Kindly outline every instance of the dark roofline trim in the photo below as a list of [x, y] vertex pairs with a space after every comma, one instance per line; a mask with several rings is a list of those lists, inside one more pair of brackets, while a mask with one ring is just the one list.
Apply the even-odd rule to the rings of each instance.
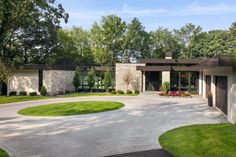
[[[22, 69], [35, 70], [33, 69], [40, 70], [64, 70], [73, 71], [75, 70], [77, 66], [76, 65], [52, 65], [36, 64], [24, 64], [22, 65], [18, 65], [17, 64], [16, 69]], [[94, 66], [78, 66], [79, 67], [81, 71], [87, 71], [92, 67], [94, 67], [95, 71], [108, 71], [106, 70], [113, 72], [111, 71], [115, 71], [115, 68], [114, 67], [110, 67]]]
[[187, 64], [195, 65], [198, 64], [202, 62], [202, 60], [196, 59], [140, 59], [139, 63], [152, 64], [184, 64], [182, 65]]

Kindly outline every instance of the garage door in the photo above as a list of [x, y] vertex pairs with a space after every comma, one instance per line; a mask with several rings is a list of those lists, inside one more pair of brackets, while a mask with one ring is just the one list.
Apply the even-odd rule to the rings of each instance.
[[208, 97], [208, 95], [211, 91], [211, 76], [207, 75], [206, 74], [205, 80], [206, 78], [205, 82], [206, 80], [206, 97]]
[[228, 86], [227, 81], [228, 83], [227, 78], [228, 77], [220, 76], [216, 76], [216, 105], [220, 110], [227, 115], [227, 98], [228, 100], [227, 95], [228, 95], [227, 92], [227, 84]]

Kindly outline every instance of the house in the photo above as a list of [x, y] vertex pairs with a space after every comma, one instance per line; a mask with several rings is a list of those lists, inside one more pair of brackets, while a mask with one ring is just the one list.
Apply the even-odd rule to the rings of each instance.
[[[115, 76], [115, 90], [127, 90], [127, 84], [124, 83], [124, 76], [129, 74], [132, 79], [131, 83], [128, 85], [128, 89], [133, 90], [140, 90], [141, 92], [150, 91], [159, 91], [163, 82], [170, 82], [171, 90], [188, 91], [202, 95], [203, 98], [207, 98], [209, 94], [212, 94], [214, 106], [227, 116], [228, 121], [232, 123], [236, 123], [236, 60], [233, 56], [227, 55], [221, 55], [211, 59], [200, 60], [198, 59], [172, 59], [171, 53], [166, 53], [165, 59], [142, 59], [136, 64], [131, 64], [117, 63], [115, 68], [112, 67], [108, 68]], [[74, 91], [74, 87], [72, 83], [76, 65], [22, 65], [18, 66], [16, 71], [9, 79], [7, 88], [9, 92], [13, 91], [39, 92], [40, 87], [45, 86], [47, 90], [50, 94], [66, 92], [67, 91]], [[86, 81], [87, 73], [91, 67], [85, 66], [81, 66], [81, 89], [85, 89], [88, 88]], [[95, 66], [96, 74], [97, 89], [98, 89], [103, 78], [103, 73], [108, 69], [104, 67]]]

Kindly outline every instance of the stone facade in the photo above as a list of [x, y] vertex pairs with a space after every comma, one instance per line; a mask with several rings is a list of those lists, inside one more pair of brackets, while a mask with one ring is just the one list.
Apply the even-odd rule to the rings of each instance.
[[44, 70], [43, 73], [43, 84], [46, 88], [50, 95], [51, 94], [58, 94], [61, 90], [61, 92], [70, 91], [74, 91], [75, 89], [72, 82], [73, 82], [74, 73], [75, 73], [74, 71], [64, 70]]
[[116, 66], [116, 81], [115, 86], [116, 84], [116, 90], [127, 90], [127, 86], [124, 81], [124, 75], [126, 75], [126, 73], [130, 73], [132, 80], [129, 86], [128, 87], [129, 90], [141, 90], [141, 81], [143, 76], [142, 75], [141, 71], [136, 70], [136, 67], [139, 66], [143, 66], [146, 64], [125, 64], [117, 63]]
[[39, 84], [39, 75], [38, 70], [18, 70], [13, 73], [13, 75], [9, 78], [8, 83], [8, 93], [15, 91], [19, 94], [20, 91], [24, 91], [28, 93], [33, 92], [38, 92]]

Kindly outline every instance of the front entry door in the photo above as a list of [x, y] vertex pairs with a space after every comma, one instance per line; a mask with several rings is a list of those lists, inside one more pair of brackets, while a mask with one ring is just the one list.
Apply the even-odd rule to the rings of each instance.
[[159, 90], [161, 83], [161, 76], [160, 72], [146, 72], [146, 90], [149, 91], [159, 91]]

